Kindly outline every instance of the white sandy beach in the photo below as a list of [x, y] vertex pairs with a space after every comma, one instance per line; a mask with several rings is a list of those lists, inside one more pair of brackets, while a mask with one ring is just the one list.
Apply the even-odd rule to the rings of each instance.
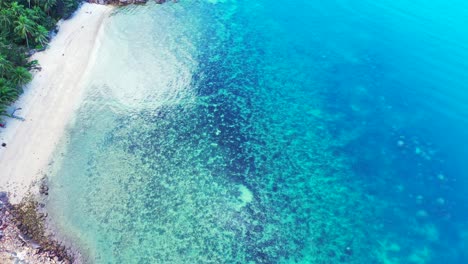
[[25, 122], [10, 118], [6, 119], [7, 129], [0, 129], [0, 143], [6, 142], [7, 147], [0, 147], [0, 191], [10, 192], [12, 202], [18, 202], [28, 190], [32, 183], [41, 177], [51, 161], [52, 155], [65, 131], [67, 125], [74, 112], [80, 103], [85, 86], [82, 82], [89, 67], [92, 63], [94, 54], [98, 46], [100, 32], [105, 19], [110, 13], [113, 7], [85, 3], [72, 18], [61, 23], [58, 34], [54, 37], [46, 51], [35, 54], [32, 59], [38, 60], [42, 70], [36, 73], [31, 83], [25, 88], [25, 92], [14, 106], [23, 108], [14, 114], [25, 118]]

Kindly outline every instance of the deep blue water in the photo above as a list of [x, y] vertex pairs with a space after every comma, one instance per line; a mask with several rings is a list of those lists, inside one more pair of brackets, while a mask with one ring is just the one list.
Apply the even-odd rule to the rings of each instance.
[[64, 229], [88, 252], [88, 262], [105, 263], [468, 263], [468, 90], [468, 3], [463, 1], [337, 1], [254, 1], [196, 1], [127, 7], [118, 10], [110, 19], [86, 100], [77, 116], [78, 127], [70, 128], [69, 141], [51, 183], [49, 206]]

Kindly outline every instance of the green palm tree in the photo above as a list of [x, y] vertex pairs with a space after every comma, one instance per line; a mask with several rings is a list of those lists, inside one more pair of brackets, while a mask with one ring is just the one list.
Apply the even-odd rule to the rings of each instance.
[[10, 78], [13, 84], [19, 87], [31, 81], [32, 77], [31, 73], [25, 68], [21, 67], [17, 67], [11, 72], [10, 77]]
[[43, 3], [43, 10], [49, 14], [50, 16], [50, 12], [51, 8], [55, 6], [57, 2], [57, 0], [44, 0]]
[[27, 48], [29, 49], [29, 42], [28, 35], [29, 35], [33, 32], [34, 28], [34, 23], [25, 16], [23, 15], [21, 15], [15, 23], [14, 22], [15, 26], [14, 31], [21, 37], [26, 39]]
[[0, 78], [0, 104], [6, 104], [10, 103], [16, 99], [19, 95], [19, 91], [13, 87], [12, 86], [8, 81], [2, 78]]
[[3, 78], [7, 72], [8, 72], [12, 69], [12, 65], [10, 61], [6, 59], [6, 57], [1, 54], [0, 55], [0, 77], [2, 77]]
[[48, 37], [48, 32], [46, 28], [40, 25], [38, 25], [36, 30], [35, 33], [34, 39], [36, 43], [41, 44], [39, 45], [44, 46], [47, 42], [48, 40], [47, 35]]
[[19, 91], [13, 87], [12, 87], [11, 83], [6, 80], [7, 79], [0, 78], [0, 116], [3, 115], [7, 115], [6, 110], [10, 103], [14, 101], [18, 97], [19, 93]]
[[44, 15], [42, 9], [40, 7], [36, 6], [33, 8], [27, 9], [25, 14], [28, 18], [34, 22], [36, 22], [40, 20], [40, 17]]
[[0, 10], [0, 25], [2, 28], [7, 30], [8, 29], [10, 24], [11, 24], [11, 18], [7, 9], [2, 9], [4, 10]]
[[23, 14], [24, 10], [24, 6], [19, 4], [17, 3], [19, 2], [13, 2], [10, 4], [10, 8], [9, 8], [13, 16], [17, 16], [16, 17], [22, 14]]

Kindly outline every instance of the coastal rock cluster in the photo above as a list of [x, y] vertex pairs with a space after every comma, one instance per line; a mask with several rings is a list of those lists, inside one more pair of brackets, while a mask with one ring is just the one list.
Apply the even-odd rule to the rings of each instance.
[[45, 215], [37, 212], [37, 203], [28, 201], [15, 205], [11, 205], [5, 192], [0, 192], [0, 263], [4, 264], [15, 263], [69, 264], [71, 259], [67, 254], [66, 249], [50, 239], [45, 239], [43, 226]]
[[[114, 5], [120, 5], [139, 4], [144, 4], [149, 0], [90, 0], [87, 2], [92, 3], [93, 3], [105, 5], [109, 4]], [[166, 0], [156, 0], [154, 1], [158, 4], [162, 4], [168, 1]], [[177, 2], [177, 0], [172, 0], [173, 2]]]

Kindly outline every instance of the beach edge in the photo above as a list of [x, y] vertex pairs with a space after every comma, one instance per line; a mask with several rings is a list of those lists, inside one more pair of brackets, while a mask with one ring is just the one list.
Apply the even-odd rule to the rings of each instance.
[[5, 118], [8, 127], [0, 131], [0, 141], [7, 146], [0, 148], [0, 166], [1, 170], [0, 185], [0, 190], [8, 193], [9, 198], [12, 203], [19, 203], [29, 192], [38, 193], [37, 183], [44, 175], [50, 163], [54, 153], [65, 132], [68, 125], [81, 102], [84, 91], [83, 79], [94, 61], [94, 57], [99, 45], [99, 40], [105, 20], [113, 9], [112, 6], [84, 3], [70, 19], [58, 23], [59, 32], [49, 44], [49, 48], [32, 56], [30, 60], [38, 60], [42, 70], [34, 73], [34, 78], [25, 88], [24, 94], [12, 105], [12, 109], [19, 109], [15, 114], [22, 117], [24, 121], [13, 118]]

